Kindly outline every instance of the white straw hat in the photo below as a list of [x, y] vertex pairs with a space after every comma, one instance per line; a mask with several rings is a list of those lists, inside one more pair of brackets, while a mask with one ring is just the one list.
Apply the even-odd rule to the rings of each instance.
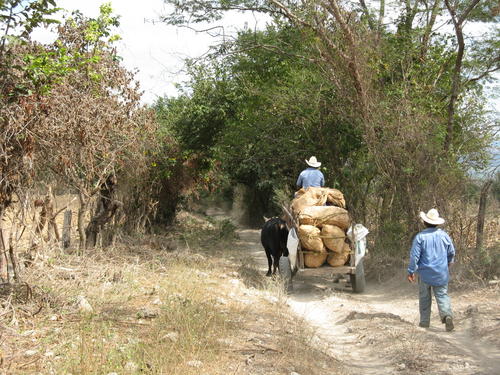
[[420, 218], [424, 221], [430, 224], [435, 225], [439, 225], [444, 223], [445, 221], [443, 218], [439, 217], [439, 212], [435, 209], [430, 209], [427, 213], [421, 212], [420, 213]]
[[315, 156], [311, 156], [309, 160], [305, 160], [306, 164], [307, 164], [312, 167], [317, 168], [321, 166], [321, 162], [318, 162]]

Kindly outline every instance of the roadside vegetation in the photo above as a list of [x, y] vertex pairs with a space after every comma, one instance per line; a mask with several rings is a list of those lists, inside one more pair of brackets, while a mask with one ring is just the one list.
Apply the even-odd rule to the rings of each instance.
[[[200, 201], [232, 209], [244, 225], [260, 226], [264, 215], [275, 215], [293, 194], [295, 181], [307, 158], [314, 155], [320, 160], [329, 186], [343, 190], [355, 220], [370, 228], [368, 272], [380, 279], [402, 265], [417, 227], [417, 213], [437, 206], [457, 247], [457, 274], [463, 280], [484, 284], [499, 276], [500, 176], [491, 149], [498, 144], [498, 114], [487, 107], [486, 83], [495, 81], [499, 65], [498, 4], [494, 1], [461, 0], [409, 1], [395, 7], [382, 1], [377, 12], [362, 1], [357, 6], [335, 0], [310, 4], [286, 4], [275, 1], [166, 1], [175, 10], [161, 19], [173, 25], [217, 21], [223, 12], [244, 9], [266, 13], [270, 20], [263, 30], [242, 29], [235, 37], [215, 46], [204, 59], [185, 62], [190, 75], [176, 97], [163, 97], [151, 106], [141, 105], [141, 93], [133, 72], [126, 70], [117, 51], [115, 30], [121, 20], [106, 3], [94, 19], [77, 12], [62, 15], [56, 0], [0, 0], [0, 322], [2, 329], [0, 364], [3, 373], [160, 373], [183, 374], [260, 373], [343, 374], [339, 364], [312, 341], [313, 333], [289, 318], [279, 283], [262, 278], [253, 262], [239, 248], [235, 221], [206, 219]], [[43, 45], [32, 38], [37, 27], [51, 27], [55, 41]], [[474, 23], [487, 31], [473, 35], [467, 25]], [[439, 27], [443, 22], [449, 26], [446, 32]]]
[[[229, 232], [232, 241], [222, 238], [228, 236], [227, 225], [219, 225], [199, 216], [181, 212], [178, 222], [167, 235], [122, 238], [119, 245], [89, 251], [84, 257], [47, 248], [42, 259], [30, 268], [22, 285], [11, 290], [3, 289], [3, 301], [0, 318], [5, 329], [1, 344], [2, 372], [12, 374], [40, 373], [49, 374], [134, 374], [138, 373], [161, 374], [219, 374], [223, 373], [258, 374], [280, 374], [293, 372], [313, 374], [343, 373], [336, 360], [321, 352], [313, 343], [313, 332], [289, 314], [279, 285], [264, 276], [238, 246], [235, 231]], [[316, 358], [305, 362], [303, 358]]]

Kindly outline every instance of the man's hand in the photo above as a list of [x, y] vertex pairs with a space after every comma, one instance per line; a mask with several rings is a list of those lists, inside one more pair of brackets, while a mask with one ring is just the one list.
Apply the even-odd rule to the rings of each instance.
[[408, 274], [407, 278], [410, 283], [414, 283], [416, 279], [415, 274]]

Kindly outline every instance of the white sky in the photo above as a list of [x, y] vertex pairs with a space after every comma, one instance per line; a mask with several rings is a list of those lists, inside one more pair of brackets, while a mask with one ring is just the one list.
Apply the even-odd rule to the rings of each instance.
[[[138, 69], [136, 77], [144, 91], [143, 102], [151, 103], [159, 96], [167, 95], [172, 96], [177, 94], [175, 83], [181, 82], [187, 78], [183, 73], [184, 59], [198, 57], [206, 53], [210, 44], [214, 43], [214, 39], [204, 33], [197, 33], [189, 29], [165, 25], [157, 21], [160, 14], [166, 14], [168, 10], [162, 0], [110, 0], [57, 0], [57, 6], [70, 12], [77, 9], [87, 16], [96, 17], [99, 13], [99, 6], [104, 3], [111, 2], [114, 14], [120, 16], [120, 25], [117, 32], [123, 39], [117, 43], [118, 53], [123, 59], [123, 64], [130, 70]], [[250, 14], [234, 14], [224, 20], [226, 34], [234, 34], [236, 27], [241, 28], [247, 23], [251, 28], [257, 27], [261, 28], [265, 26], [265, 21], [258, 21]], [[46, 31], [39, 30], [35, 35], [35, 39], [45, 42], [51, 40], [51, 35]]]

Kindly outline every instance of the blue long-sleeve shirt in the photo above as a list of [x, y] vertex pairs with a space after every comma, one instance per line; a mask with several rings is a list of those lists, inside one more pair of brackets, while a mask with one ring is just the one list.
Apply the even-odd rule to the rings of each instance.
[[300, 188], [316, 187], [320, 187], [324, 186], [325, 180], [324, 182], [324, 177], [323, 173], [319, 170], [315, 168], [310, 167], [302, 171], [299, 176], [297, 182], [297, 187]]
[[422, 281], [429, 285], [438, 286], [447, 285], [449, 278], [448, 264], [453, 262], [455, 254], [455, 249], [452, 241], [449, 235], [443, 230], [436, 228], [427, 228], [416, 235], [413, 241], [410, 253], [410, 261], [407, 273], [411, 274], [418, 272]]

